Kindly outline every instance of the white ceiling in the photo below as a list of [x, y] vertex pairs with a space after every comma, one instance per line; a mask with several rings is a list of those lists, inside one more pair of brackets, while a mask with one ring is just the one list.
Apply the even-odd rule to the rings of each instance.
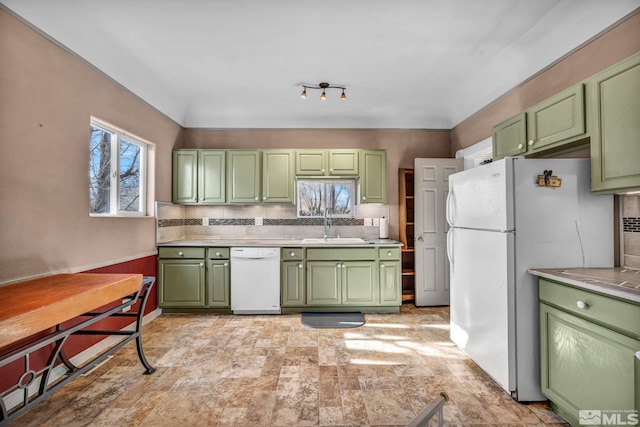
[[[450, 128], [639, 7], [638, 0], [185, 0], [0, 0], [11, 10], [185, 127], [224, 128]], [[326, 102], [319, 99], [320, 91], [309, 91], [307, 100], [300, 99], [301, 83], [316, 84], [323, 81], [346, 86], [348, 99], [340, 102], [340, 90], [328, 90]]]

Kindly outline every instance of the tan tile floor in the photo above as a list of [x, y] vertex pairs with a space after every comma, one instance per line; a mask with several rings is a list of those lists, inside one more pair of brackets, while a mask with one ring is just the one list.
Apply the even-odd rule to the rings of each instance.
[[133, 345], [127, 345], [109, 361], [87, 376], [76, 379], [8, 425], [13, 426], [378, 426], [405, 425], [431, 400], [444, 390], [451, 397], [444, 410], [444, 422], [449, 425], [567, 425], [545, 403], [521, 404], [514, 401], [452, 344], [448, 337], [448, 308], [417, 308], [411, 304], [403, 306], [400, 314], [366, 314], [366, 326], [352, 329], [310, 329], [300, 323], [300, 314], [260, 316], [208, 315], [163, 315], [145, 325], [143, 332], [145, 350], [150, 363], [158, 369], [153, 375], [144, 376]]

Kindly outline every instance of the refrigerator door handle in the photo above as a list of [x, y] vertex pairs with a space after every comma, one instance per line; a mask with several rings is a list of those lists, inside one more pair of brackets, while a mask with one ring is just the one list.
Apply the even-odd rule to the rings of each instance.
[[447, 194], [447, 196], [445, 205], [446, 213], [445, 211], [446, 220], [450, 227], [452, 227], [453, 223], [451, 211], [452, 202], [453, 194], [453, 188], [451, 188], [451, 189]]
[[454, 228], [450, 228], [447, 233], [447, 238], [446, 247], [447, 255], [451, 268], [453, 269], [454, 264], [453, 255], [453, 238]]

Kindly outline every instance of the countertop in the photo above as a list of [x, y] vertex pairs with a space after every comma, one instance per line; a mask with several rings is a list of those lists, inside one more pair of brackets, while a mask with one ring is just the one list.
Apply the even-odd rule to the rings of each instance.
[[530, 269], [529, 273], [533, 274], [540, 277], [565, 283], [587, 289], [640, 303], [640, 270], [621, 267], [613, 268], [577, 268], [555, 269]]
[[161, 247], [182, 246], [192, 246], [205, 247], [209, 246], [230, 247], [234, 246], [239, 247], [320, 247], [351, 247], [390, 246], [403, 247], [402, 243], [398, 241], [389, 239], [378, 239], [364, 240], [364, 242], [352, 243], [347, 243], [349, 238], [344, 238], [344, 242], [339, 238], [330, 238], [326, 242], [312, 243], [303, 243], [303, 238], [276, 239], [272, 238], [212, 238], [210, 239], [184, 239], [160, 243], [156, 244]]

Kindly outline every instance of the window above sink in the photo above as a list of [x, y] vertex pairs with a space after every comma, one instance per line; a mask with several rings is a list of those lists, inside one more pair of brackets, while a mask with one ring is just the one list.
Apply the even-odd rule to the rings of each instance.
[[354, 217], [355, 180], [345, 179], [338, 180], [334, 179], [299, 179], [297, 182], [297, 217], [302, 218], [323, 218], [326, 208], [331, 217]]

